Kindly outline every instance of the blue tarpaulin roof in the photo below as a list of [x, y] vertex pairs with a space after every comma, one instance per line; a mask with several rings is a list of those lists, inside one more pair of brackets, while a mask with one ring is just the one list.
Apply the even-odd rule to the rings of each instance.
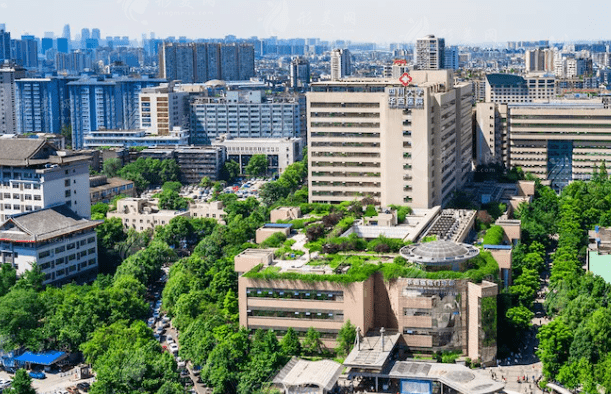
[[268, 224], [264, 224], [264, 228], [291, 228], [293, 225], [289, 223], [290, 224], [276, 223], [266, 223]]
[[34, 353], [27, 351], [21, 355], [13, 359], [20, 362], [24, 362], [42, 365], [52, 365], [66, 356], [66, 352], [56, 351], [50, 351], [39, 353]]
[[497, 245], [485, 244], [484, 247], [484, 249], [501, 250], [510, 250], [512, 249], [512, 245]]

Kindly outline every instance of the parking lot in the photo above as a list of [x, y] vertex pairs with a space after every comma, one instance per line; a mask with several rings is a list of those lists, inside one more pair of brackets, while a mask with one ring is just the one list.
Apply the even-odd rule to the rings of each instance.
[[[76, 374], [72, 371], [68, 372], [60, 373], [46, 373], [46, 377], [43, 379], [32, 379], [32, 387], [40, 394], [63, 394], [68, 392], [67, 388], [76, 387], [77, 384], [85, 382], [91, 384], [95, 378], [76, 380]], [[0, 371], [0, 379], [4, 381], [8, 379], [13, 379], [13, 375], [8, 373], [5, 371]]]

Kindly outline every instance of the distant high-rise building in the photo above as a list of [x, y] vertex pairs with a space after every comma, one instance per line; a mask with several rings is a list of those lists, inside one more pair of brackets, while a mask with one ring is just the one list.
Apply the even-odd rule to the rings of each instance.
[[308, 88], [310, 81], [310, 64], [307, 59], [301, 57], [297, 57], [291, 61], [290, 68], [290, 86], [293, 88]]
[[41, 39], [41, 53], [45, 55], [46, 51], [53, 48], [53, 38], [50, 38], [46, 37]]
[[331, 70], [331, 80], [337, 80], [345, 77], [351, 75], [351, 60], [350, 53], [348, 49], [334, 49], [331, 53], [331, 62], [330, 66]]
[[457, 46], [451, 46], [445, 48], [444, 68], [447, 69], [453, 70], [457, 70], [459, 67], [459, 51]]
[[96, 28], [95, 28], [91, 30], [91, 39], [101, 40], [101, 34], [100, 29]]
[[217, 43], [208, 43], [207, 46], [207, 80], [221, 79], [221, 44]]
[[534, 49], [526, 50], [524, 54], [525, 68], [525, 72], [554, 72], [554, 51], [551, 49], [538, 49]]
[[25, 70], [14, 65], [10, 65], [0, 65], [0, 134], [11, 134], [16, 132], [15, 113], [16, 108], [15, 95], [15, 80], [25, 76]]
[[68, 39], [66, 38], [57, 38], [56, 41], [57, 51], [61, 53], [65, 53], [67, 54], [69, 50], [69, 46]]
[[90, 31], [88, 28], [83, 28], [81, 31], [81, 38], [80, 36], [81, 44], [81, 48], [86, 48], [86, 41], [91, 38]]
[[159, 53], [160, 76], [170, 81], [179, 80], [185, 83], [199, 83], [214, 79], [233, 80], [247, 80], [255, 75], [254, 64], [254, 49], [252, 45], [246, 44], [195, 43], [179, 44], [165, 42], [161, 45]]
[[247, 80], [255, 76], [255, 72], [254, 63], [255, 53], [253, 45], [249, 44], [238, 44], [238, 80]]
[[63, 29], [62, 38], [64, 38], [68, 40], [71, 40], [71, 36], [70, 25], [68, 24], [66, 24]]
[[427, 70], [436, 70], [444, 68], [445, 54], [445, 40], [442, 38], [437, 38], [433, 35], [429, 35], [416, 41], [415, 56], [415, 62], [418, 69]]
[[11, 41], [10, 32], [5, 31], [5, 25], [1, 23], [0, 28], [0, 62], [11, 58]]
[[237, 46], [233, 45], [221, 45], [221, 79], [226, 81], [237, 80], [239, 79], [238, 70], [238, 50]]
[[38, 42], [31, 36], [22, 36], [22, 40], [11, 40], [11, 58], [15, 60], [18, 65], [28, 68], [34, 68], [38, 67]]
[[404, 73], [410, 71], [407, 65], [407, 61], [403, 59], [395, 59], [392, 64], [385, 65], [384, 70], [384, 78], [391, 79], [397, 79], [401, 77]]

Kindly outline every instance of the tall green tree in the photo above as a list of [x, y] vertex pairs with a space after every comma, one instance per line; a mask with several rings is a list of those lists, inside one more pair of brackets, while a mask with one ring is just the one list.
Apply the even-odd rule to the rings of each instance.
[[345, 357], [350, 353], [354, 344], [356, 337], [356, 327], [348, 319], [339, 331], [337, 337], [338, 348], [337, 349], [338, 354]]
[[36, 390], [31, 386], [32, 380], [28, 373], [26, 369], [19, 369], [15, 374], [12, 384], [9, 388], [4, 390], [5, 393], [16, 394], [36, 394]]
[[301, 353], [301, 344], [297, 335], [296, 331], [291, 327], [289, 327], [286, 333], [283, 337], [280, 343], [283, 353], [288, 356], [299, 356]]
[[108, 177], [116, 177], [118, 173], [122, 166], [122, 163], [120, 159], [116, 158], [110, 158], [105, 160], [104, 159], [102, 173]]
[[322, 352], [323, 345], [321, 339], [321, 335], [314, 327], [310, 327], [306, 333], [303, 343], [303, 349], [305, 353], [310, 354], [318, 354]]
[[232, 160], [230, 160], [225, 162], [221, 170], [221, 178], [231, 184], [240, 174], [240, 164]]
[[244, 170], [246, 174], [255, 177], [265, 175], [267, 171], [268, 167], [268, 163], [266, 155], [262, 154], [256, 154], [251, 157], [249, 161]]

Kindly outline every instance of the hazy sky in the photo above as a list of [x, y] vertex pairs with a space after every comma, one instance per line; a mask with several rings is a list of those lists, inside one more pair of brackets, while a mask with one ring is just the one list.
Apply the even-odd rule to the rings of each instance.
[[185, 36], [192, 38], [218, 38], [231, 34], [241, 37], [263, 37], [276, 36], [280, 38], [317, 37], [326, 40], [341, 39], [382, 43], [389, 42], [413, 42], [415, 38], [430, 34], [445, 37], [447, 44], [473, 43], [547, 39], [554, 41], [569, 41], [611, 39], [611, 27], [609, 19], [611, 2], [595, 0], [582, 3], [565, 0], [515, 0], [509, 1], [487, 0], [405, 0], [399, 1], [369, 0], [150, 0], [0, 0], [0, 23], [5, 23], [7, 30], [17, 37], [26, 32], [40, 37], [48, 30], [60, 35], [65, 24], [70, 23], [73, 38], [84, 27], [101, 29], [102, 37], [119, 35], [140, 38], [142, 33], [155, 32], [158, 37]]

